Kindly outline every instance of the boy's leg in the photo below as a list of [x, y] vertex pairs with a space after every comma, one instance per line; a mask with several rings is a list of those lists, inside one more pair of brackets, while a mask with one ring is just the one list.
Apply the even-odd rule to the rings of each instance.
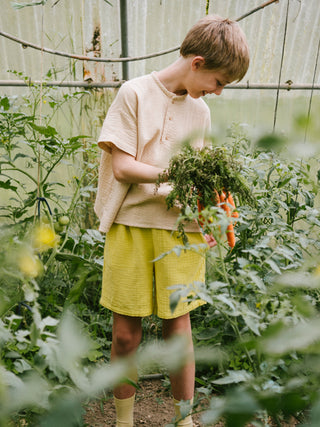
[[195, 367], [193, 349], [191, 325], [189, 313], [174, 319], [164, 319], [162, 328], [163, 332], [163, 338], [166, 339], [170, 338], [175, 335], [182, 335], [186, 337], [188, 343], [187, 358], [186, 362], [182, 367], [179, 372], [170, 375], [171, 388], [174, 400], [174, 404], [175, 414], [178, 421], [178, 426], [192, 427], [193, 425], [191, 414], [182, 420], [181, 417], [180, 406], [179, 404], [181, 400], [189, 400], [191, 404], [193, 400], [194, 389]]
[[163, 336], [165, 340], [175, 335], [182, 335], [186, 337], [188, 344], [187, 358], [186, 362], [182, 367], [179, 372], [170, 375], [171, 386], [174, 399], [175, 414], [178, 421], [178, 426], [182, 426], [189, 427], [193, 426], [191, 414], [182, 420], [179, 403], [183, 400], [189, 400], [192, 404], [194, 392], [195, 368], [192, 337], [190, 317], [189, 313], [174, 319], [163, 319]]
[[[111, 360], [115, 360], [119, 358], [131, 355], [136, 351], [140, 343], [142, 335], [141, 318], [121, 315], [113, 312], [113, 330], [112, 339]], [[117, 419], [116, 424], [117, 427], [133, 427], [133, 415], [135, 392], [135, 386], [125, 383], [123, 383], [114, 388], [114, 403], [115, 403]], [[138, 380], [135, 368], [134, 368], [130, 379], [134, 381]]]
[[[122, 315], [121, 314], [113, 313], [113, 326], [112, 337], [111, 360], [115, 360], [119, 358], [128, 356], [135, 353], [141, 341], [142, 333], [141, 318]], [[119, 399], [129, 398], [135, 394], [135, 387], [129, 384], [121, 384], [114, 389], [114, 396]]]
[[178, 400], [192, 400], [194, 393], [195, 369], [191, 325], [189, 313], [188, 313], [177, 318], [171, 319], [163, 319], [163, 338], [167, 339], [175, 335], [184, 335], [188, 341], [189, 351], [187, 361], [183, 367], [181, 368], [179, 372], [175, 373], [170, 376], [172, 392], [175, 399]]

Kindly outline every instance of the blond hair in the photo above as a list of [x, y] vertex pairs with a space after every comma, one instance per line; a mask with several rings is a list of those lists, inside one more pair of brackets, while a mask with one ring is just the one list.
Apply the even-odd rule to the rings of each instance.
[[223, 18], [217, 15], [208, 15], [197, 22], [188, 32], [180, 48], [180, 54], [184, 57], [192, 55], [203, 57], [205, 61], [204, 68], [222, 72], [227, 76], [230, 81], [240, 81], [246, 73], [249, 65], [249, 50], [245, 35], [237, 22], [232, 20]]

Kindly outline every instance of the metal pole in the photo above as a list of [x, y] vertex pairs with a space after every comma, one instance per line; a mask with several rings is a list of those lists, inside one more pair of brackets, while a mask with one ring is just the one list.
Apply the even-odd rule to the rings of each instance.
[[320, 85], [318, 84], [312, 85], [314, 84], [300, 83], [295, 84], [291, 81], [282, 84], [274, 83], [251, 83], [249, 82], [240, 84], [230, 85], [225, 86], [225, 89], [242, 89], [265, 90], [288, 90], [286, 91], [295, 90], [320, 90]]
[[[278, 90], [278, 88], [281, 90], [285, 90], [289, 91], [294, 90], [320, 90], [320, 84], [302, 84], [284, 83], [279, 85], [275, 83], [274, 84], [270, 83], [266, 84], [260, 83], [250, 83], [248, 82], [243, 84], [229, 85], [225, 86], [225, 89], [240, 89], [244, 90], [248, 89], [253, 90]], [[94, 83], [96, 82], [70, 81], [56, 81], [42, 82], [43, 86], [52, 87], [52, 86], [61, 87], [80, 87], [88, 89], [93, 88], [118, 88], [123, 84], [125, 80], [120, 80], [118, 81], [100, 82]], [[22, 81], [23, 80], [0, 80], [0, 86], [15, 87], [23, 87], [35, 85], [39, 85], [42, 83], [37, 80], [33, 81], [30, 79]]]
[[[43, 87], [65, 87], [70, 88], [75, 87], [79, 87], [87, 89], [96, 88], [117, 88], [121, 86], [125, 81], [114, 81], [97, 83], [93, 83], [78, 81], [51, 81], [49, 82], [42, 82]], [[33, 81], [30, 79], [25, 81], [15, 80], [0, 80], [0, 86], [13, 87], [26, 87], [34, 85], [40, 85], [42, 81]]]
[[[121, 57], [127, 58], [129, 56], [128, 51], [128, 35], [127, 14], [127, 0], [120, 0], [120, 13], [121, 35], [121, 51], [122, 49]], [[129, 70], [128, 66], [129, 66], [128, 62], [122, 62], [122, 76], [123, 80], [128, 80], [129, 78]]]

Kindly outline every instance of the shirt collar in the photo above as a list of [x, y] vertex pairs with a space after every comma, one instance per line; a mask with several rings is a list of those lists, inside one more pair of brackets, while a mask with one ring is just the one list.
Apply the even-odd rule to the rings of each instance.
[[169, 91], [163, 84], [159, 79], [156, 72], [154, 70], [151, 74], [151, 75], [156, 83], [167, 97], [168, 97], [172, 100], [179, 101], [184, 101], [188, 95], [188, 93], [187, 93], [183, 95], [177, 95], [174, 93]]

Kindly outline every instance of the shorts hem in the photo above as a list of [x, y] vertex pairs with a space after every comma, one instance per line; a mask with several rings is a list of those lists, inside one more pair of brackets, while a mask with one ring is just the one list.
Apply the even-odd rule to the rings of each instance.
[[154, 313], [153, 311], [149, 312], [139, 313], [135, 312], [134, 314], [127, 312], [124, 310], [116, 307], [112, 307], [112, 305], [107, 303], [101, 299], [100, 304], [105, 308], [115, 313], [126, 316], [135, 317], [147, 317], [153, 315], [157, 316], [160, 319], [166, 320], [173, 319], [180, 317], [208, 303], [202, 300], [199, 300], [190, 304], [183, 309], [181, 309], [169, 314], [163, 313]]
[[101, 299], [100, 301], [100, 305], [101, 305], [105, 308], [115, 313], [126, 316], [135, 317], [147, 317], [153, 314], [152, 311], [150, 312], [139, 313], [135, 312], [134, 314], [130, 313], [122, 308], [115, 307]]
[[161, 319], [167, 320], [177, 318], [189, 313], [194, 310], [198, 308], [203, 305], [207, 304], [207, 302], [202, 300], [198, 300], [196, 304], [194, 303], [187, 306], [183, 309], [175, 311], [169, 315], [165, 315], [157, 314], [156, 315]]

